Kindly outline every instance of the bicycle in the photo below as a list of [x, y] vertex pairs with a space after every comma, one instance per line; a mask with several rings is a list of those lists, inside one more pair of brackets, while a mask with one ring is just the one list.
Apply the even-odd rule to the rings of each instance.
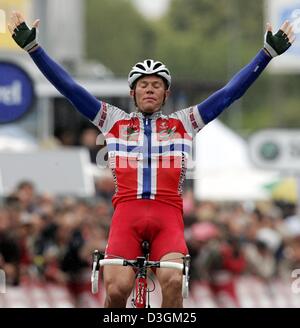
[[133, 295], [131, 303], [134, 308], [150, 308], [150, 293], [155, 290], [155, 284], [153, 279], [154, 288], [151, 291], [148, 287], [148, 282], [147, 280], [149, 268], [164, 268], [177, 269], [182, 271], [182, 294], [183, 298], [188, 298], [189, 292], [190, 259], [190, 255], [182, 256], [183, 263], [172, 262], [168, 261], [149, 261], [149, 243], [143, 240], [142, 244], [143, 256], [140, 256], [133, 260], [129, 260], [121, 258], [105, 259], [105, 255], [97, 250], [93, 251], [93, 260], [91, 280], [91, 285], [92, 293], [95, 294], [98, 292], [99, 272], [100, 267], [107, 265], [113, 265], [130, 266], [136, 269], [135, 286], [133, 290]]

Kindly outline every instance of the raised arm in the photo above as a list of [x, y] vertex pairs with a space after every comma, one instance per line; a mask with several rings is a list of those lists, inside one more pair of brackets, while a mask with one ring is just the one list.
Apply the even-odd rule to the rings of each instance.
[[272, 32], [272, 27], [269, 23], [267, 26], [267, 32], [265, 38], [264, 48], [260, 51], [250, 63], [241, 70], [221, 89], [216, 92], [204, 101], [197, 105], [199, 113], [204, 123], [207, 124], [219, 115], [236, 100], [240, 98], [256, 80], [268, 64], [273, 57], [283, 54], [291, 45], [295, 40], [292, 26], [287, 20], [274, 36]]
[[37, 66], [44, 75], [59, 92], [63, 95], [75, 106], [77, 110], [89, 119], [93, 121], [99, 111], [102, 103], [98, 100], [86, 90], [73, 80], [73, 79], [62, 67], [49, 57], [43, 49], [38, 45], [36, 37], [36, 30], [40, 20], [36, 20], [33, 25], [32, 29], [29, 29], [24, 20], [23, 16], [17, 12], [13, 12], [8, 26], [9, 30], [17, 44], [26, 51], [27, 51]]

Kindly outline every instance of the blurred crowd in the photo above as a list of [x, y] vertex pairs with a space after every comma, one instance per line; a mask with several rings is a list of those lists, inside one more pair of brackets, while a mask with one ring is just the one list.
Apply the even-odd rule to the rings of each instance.
[[272, 281], [280, 279], [291, 284], [291, 274], [293, 270], [300, 268], [300, 218], [297, 214], [297, 207], [293, 204], [282, 201], [258, 203], [232, 203], [220, 204], [209, 202], [195, 202], [192, 192], [190, 191], [185, 194], [184, 202], [185, 208], [185, 231], [192, 261], [191, 279], [205, 281], [218, 302], [218, 296], [225, 293], [231, 300], [236, 307], [240, 306], [235, 283], [236, 279], [242, 275], [251, 275], [262, 281], [272, 293]]
[[36, 193], [35, 186], [29, 181], [22, 181], [13, 193], [3, 200], [3, 204], [0, 208], [0, 268], [6, 272], [6, 283], [10, 285], [18, 285], [30, 282], [53, 282], [68, 287], [75, 296], [83, 290], [89, 289], [89, 285], [91, 262], [91, 255], [94, 249], [98, 249], [104, 252], [112, 213], [110, 201], [114, 187], [112, 179], [109, 177], [97, 182], [97, 198], [88, 200], [71, 197], [55, 197], [46, 194], [40, 195]]
[[[38, 194], [33, 184], [29, 181], [21, 182], [12, 194], [2, 200], [0, 208], [0, 268], [5, 270], [7, 283], [11, 285], [21, 285], [30, 281], [41, 282], [52, 282], [67, 287], [75, 298], [83, 290], [89, 290], [89, 285], [92, 251], [97, 248], [104, 253], [113, 210], [111, 203], [111, 198], [114, 192], [114, 184], [111, 175], [106, 175], [96, 180], [96, 196], [92, 199], [77, 199], [73, 197], [60, 197], [44, 194]], [[192, 260], [191, 275], [191, 284], [199, 280], [206, 283], [214, 295], [226, 292], [238, 306], [238, 300], [235, 289], [235, 278], [241, 275], [251, 274], [271, 285], [273, 278], [290, 279], [292, 270], [300, 267], [300, 219], [296, 214], [296, 206], [285, 202], [247, 203], [216, 203], [204, 201], [196, 201], [191, 189], [187, 188], [184, 194], [184, 208], [185, 234]]]

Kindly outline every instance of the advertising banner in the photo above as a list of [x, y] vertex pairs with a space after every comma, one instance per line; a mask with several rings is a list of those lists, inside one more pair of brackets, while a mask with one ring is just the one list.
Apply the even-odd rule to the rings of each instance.
[[1, 0], [0, 3], [0, 51], [5, 50], [16, 50], [19, 48], [12, 39], [10, 34], [7, 28], [7, 24], [12, 11], [14, 10], [19, 11], [31, 20], [32, 0]]
[[34, 90], [33, 83], [31, 79], [25, 71], [17, 65], [7, 62], [0, 62], [0, 123], [6, 123], [14, 121], [21, 117], [24, 114], [29, 111], [32, 105], [34, 98]]

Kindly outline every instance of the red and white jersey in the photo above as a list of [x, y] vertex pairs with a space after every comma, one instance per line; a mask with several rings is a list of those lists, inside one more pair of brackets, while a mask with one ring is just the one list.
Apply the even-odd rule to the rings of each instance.
[[169, 203], [182, 209], [182, 187], [185, 177], [187, 159], [192, 149], [192, 140], [195, 135], [204, 125], [198, 110], [197, 106], [184, 109], [167, 116], [163, 115], [161, 111], [145, 116], [140, 112], [128, 113], [102, 101], [101, 107], [93, 122], [103, 134], [107, 142], [109, 163], [114, 177], [116, 190], [112, 200], [114, 207], [120, 202], [136, 199], [151, 199]]

